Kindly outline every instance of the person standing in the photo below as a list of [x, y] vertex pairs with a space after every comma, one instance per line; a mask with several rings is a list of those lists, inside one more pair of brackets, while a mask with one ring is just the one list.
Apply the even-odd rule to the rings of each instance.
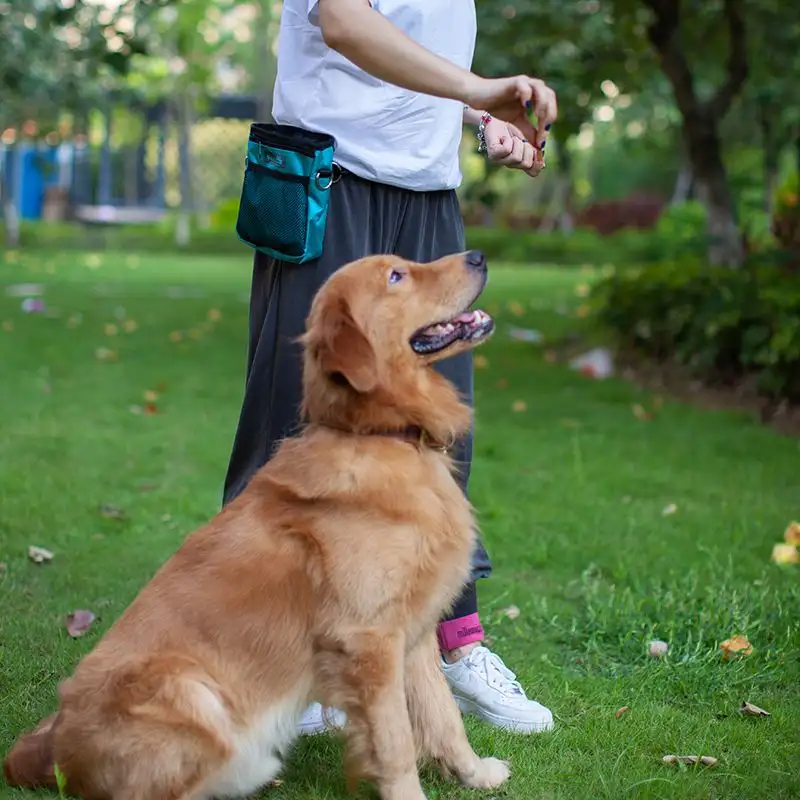
[[[534, 177], [543, 169], [547, 132], [558, 114], [555, 94], [542, 80], [524, 75], [488, 80], [471, 72], [477, 25], [473, 0], [284, 0], [280, 25], [273, 109], [274, 122], [334, 136], [338, 180], [332, 185], [322, 255], [304, 264], [287, 263], [256, 252], [251, 287], [249, 348], [245, 392], [224, 489], [225, 504], [238, 495], [283, 439], [299, 430], [302, 368], [300, 337], [314, 296], [327, 277], [346, 263], [368, 255], [389, 254], [424, 263], [465, 249], [464, 229], [455, 190], [460, 184], [459, 148], [464, 124], [476, 125], [480, 149], [492, 162], [521, 170]], [[462, 711], [472, 713], [499, 727], [528, 734], [553, 727], [552, 712], [529, 697], [499, 656], [484, 646], [475, 581], [489, 576], [492, 563], [480, 542], [473, 557], [472, 580], [439, 628], [441, 668]], [[473, 403], [473, 371], [471, 353], [464, 353], [435, 365]], [[342, 713], [313, 704], [300, 720], [300, 733], [313, 734], [344, 723]], [[454, 446], [461, 486], [466, 493], [472, 455], [471, 435]]]

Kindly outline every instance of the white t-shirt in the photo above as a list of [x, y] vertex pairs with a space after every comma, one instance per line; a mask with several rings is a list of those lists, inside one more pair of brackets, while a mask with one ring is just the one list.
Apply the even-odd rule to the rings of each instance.
[[[456, 188], [461, 181], [458, 153], [462, 130], [463, 108], [460, 102], [411, 92], [370, 76], [324, 43], [317, 21], [317, 0], [284, 0], [278, 43], [278, 73], [274, 91], [273, 116], [276, 122], [327, 133], [336, 138], [335, 161], [362, 178], [414, 190], [436, 190]], [[471, 68], [476, 36], [475, 0], [372, 0], [372, 7], [425, 48], [466, 69]]]

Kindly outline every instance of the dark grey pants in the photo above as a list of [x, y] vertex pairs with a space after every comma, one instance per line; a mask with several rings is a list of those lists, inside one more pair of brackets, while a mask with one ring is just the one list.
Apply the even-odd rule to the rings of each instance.
[[[241, 492], [254, 473], [270, 458], [280, 440], [299, 431], [302, 376], [301, 347], [294, 341], [303, 332], [314, 295], [329, 276], [346, 263], [368, 255], [390, 253], [414, 261], [427, 262], [465, 249], [464, 232], [457, 197], [454, 191], [414, 192], [368, 181], [347, 173], [332, 187], [323, 256], [304, 265], [286, 263], [256, 253], [251, 290], [248, 364], [244, 398], [224, 489], [225, 504]], [[437, 363], [437, 369], [451, 380], [469, 403], [473, 403], [473, 370], [470, 352]], [[458, 480], [466, 494], [472, 456], [472, 435], [458, 442], [453, 455], [458, 463]], [[473, 557], [473, 580], [489, 576], [492, 567], [485, 549], [480, 542]], [[472, 583], [454, 608], [454, 618], [477, 612], [474, 590]]]

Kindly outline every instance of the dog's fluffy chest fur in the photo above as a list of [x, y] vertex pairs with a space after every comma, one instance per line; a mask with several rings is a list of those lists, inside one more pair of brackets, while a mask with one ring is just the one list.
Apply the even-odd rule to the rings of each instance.
[[[323, 514], [315, 513], [313, 525], [306, 532], [319, 562], [319, 574], [325, 576], [318, 588], [324, 594], [329, 586], [349, 586], [348, 611], [365, 624], [373, 623], [384, 607], [394, 607], [400, 593], [405, 610], [411, 611], [420, 630], [435, 623], [443, 605], [453, 602], [468, 576], [469, 563], [474, 544], [474, 525], [471, 506], [454, 480], [449, 459], [436, 451], [421, 449], [405, 442], [377, 437], [351, 437], [343, 441], [337, 434], [323, 431], [285, 444], [259, 478], [266, 507], [285, 502], [286, 512], [304, 517], [304, 508], [310, 503], [325, 510]], [[337, 439], [337, 447], [331, 447], [331, 439]]]

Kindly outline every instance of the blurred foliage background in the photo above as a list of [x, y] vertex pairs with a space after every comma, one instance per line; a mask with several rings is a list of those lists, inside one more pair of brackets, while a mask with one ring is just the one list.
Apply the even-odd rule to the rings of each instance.
[[[486, 164], [469, 130], [462, 143], [465, 180], [460, 192], [471, 244], [506, 262], [607, 265], [645, 272], [644, 286], [665, 263], [672, 285], [674, 264], [720, 277], [707, 285], [714, 296], [741, 298], [740, 284], [727, 291], [728, 273], [752, 270], [794, 297], [794, 303], [748, 315], [735, 304], [737, 322], [706, 326], [693, 347], [731, 323], [766, 349], [756, 360], [766, 370], [775, 362], [800, 365], [800, 314], [795, 286], [800, 252], [798, 169], [800, 162], [800, 16], [791, 3], [766, 0], [478, 0], [479, 38], [474, 69], [487, 76], [526, 72], [545, 78], [558, 92], [560, 117], [552, 132], [547, 171], [537, 180]], [[242, 252], [234, 232], [248, 124], [254, 119], [269, 119], [280, 2], [223, 0], [0, 0], [0, 180], [5, 246], [183, 250]], [[601, 323], [629, 342], [637, 308], [645, 307], [626, 285], [629, 315], [600, 314]], [[674, 330], [668, 296], [647, 325]], [[619, 293], [604, 291], [605, 302], [621, 302]], [[760, 320], [756, 333], [747, 334], [752, 318]], [[772, 392], [786, 380], [766, 380]], [[673, 356], [682, 334], [673, 331]], [[740, 372], [753, 368], [741, 355]], [[699, 318], [685, 307], [681, 319]]]

